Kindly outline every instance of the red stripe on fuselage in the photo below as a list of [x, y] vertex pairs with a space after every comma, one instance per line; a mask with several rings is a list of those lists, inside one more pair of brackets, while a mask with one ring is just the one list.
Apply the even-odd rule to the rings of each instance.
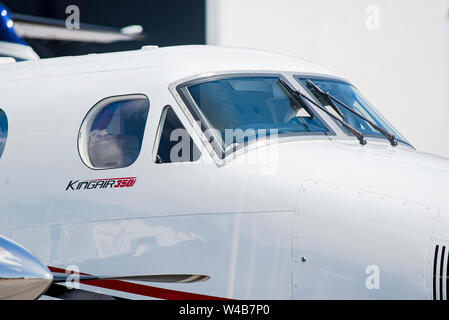
[[[119, 280], [90, 280], [88, 281], [80, 281], [80, 283], [99, 287], [114, 290], [155, 298], [171, 300], [226, 300], [226, 298], [205, 295], [173, 290], [138, 284]], [[48, 266], [51, 272], [65, 273], [64, 269]], [[84, 273], [78, 273], [82, 275], [91, 275]]]
[[136, 179], [136, 177], [126, 177], [122, 178], [115, 178], [101, 179], [87, 180], [87, 182], [103, 181], [116, 180], [132, 179]]

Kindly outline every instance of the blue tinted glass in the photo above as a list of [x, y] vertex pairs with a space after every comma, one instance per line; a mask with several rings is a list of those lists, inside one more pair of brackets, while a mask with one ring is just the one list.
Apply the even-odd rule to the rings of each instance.
[[251, 77], [234, 77], [199, 83], [188, 87], [188, 91], [211, 126], [219, 132], [222, 140], [221, 145], [224, 151], [234, 143], [238, 141], [227, 139], [226, 130], [233, 130], [240, 129], [245, 131], [249, 129], [256, 133], [253, 137], [257, 137], [258, 130], [274, 130], [278, 134], [325, 133], [329, 130], [314, 114], [310, 114], [303, 106], [300, 101], [296, 100], [291, 94], [279, 81], [279, 77], [261, 76]]
[[6, 143], [8, 131], [8, 123], [6, 115], [3, 110], [0, 109], [0, 157], [2, 156]]
[[[163, 125], [158, 148], [156, 162], [159, 163], [188, 162], [197, 161], [200, 157], [200, 152], [176, 114], [171, 107], [167, 107], [165, 119], [162, 125]], [[184, 135], [179, 135], [176, 133], [181, 133]], [[181, 146], [181, 148], [177, 148], [177, 146]], [[187, 141], [183, 141], [184, 138]]]
[[[352, 109], [378, 125], [389, 132], [395, 135], [397, 139], [404, 141], [404, 140], [394, 128], [376, 112], [372, 106], [361, 94], [356, 88], [349, 84], [342, 81], [326, 79], [300, 78], [299, 82], [313, 94], [314, 92], [309, 84], [307, 84], [307, 80], [310, 80], [323, 91], [328, 93], [336, 98]], [[373, 127], [370, 124], [335, 102], [334, 104], [336, 105], [344, 116], [344, 121], [351, 126], [366, 135], [378, 136], [385, 137]], [[315, 94], [315, 97], [320, 100], [319, 94]], [[346, 133], [351, 134], [348, 130], [344, 129]]]
[[95, 118], [89, 131], [88, 140], [88, 153], [90, 161], [93, 167], [100, 168], [116, 168], [129, 166], [136, 160], [140, 152], [149, 106], [149, 101], [145, 98], [140, 99], [120, 100], [112, 102], [104, 107], [97, 113]]

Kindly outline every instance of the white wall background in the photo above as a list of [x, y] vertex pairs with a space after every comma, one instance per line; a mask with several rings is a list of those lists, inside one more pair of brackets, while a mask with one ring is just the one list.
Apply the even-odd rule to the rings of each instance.
[[449, 0], [207, 0], [207, 43], [214, 44], [265, 49], [304, 58], [333, 70], [356, 85], [384, 116], [419, 150], [449, 157]]

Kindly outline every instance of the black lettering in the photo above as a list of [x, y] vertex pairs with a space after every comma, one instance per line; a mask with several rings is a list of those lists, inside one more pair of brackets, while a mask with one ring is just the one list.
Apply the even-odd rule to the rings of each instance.
[[66, 188], [66, 192], [70, 187], [71, 190], [75, 190], [73, 186], [75, 185], [73, 184], [75, 184], [80, 180], [73, 181], [71, 180]]
[[107, 188], [105, 187], [110, 186], [112, 188], [115, 182], [115, 180], [111, 180], [107, 181], [107, 184], [103, 187]]
[[86, 189], [89, 183], [90, 182], [85, 181], [84, 182], [80, 182], [77, 187], [77, 190], [81, 189], [84, 184], [84, 189]]
[[87, 188], [88, 189], [92, 189], [96, 187], [96, 185], [95, 181], [92, 181], [88, 183]]
[[103, 186], [105, 181], [97, 181], [96, 185], [95, 186], [95, 190], [97, 187], [102, 188]]

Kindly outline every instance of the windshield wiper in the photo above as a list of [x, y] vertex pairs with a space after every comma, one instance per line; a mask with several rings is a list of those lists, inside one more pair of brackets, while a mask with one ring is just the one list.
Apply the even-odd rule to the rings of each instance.
[[[325, 96], [324, 92], [318, 92], [320, 93], [319, 95], [315, 95], [318, 101], [324, 106], [329, 105], [344, 121], [345, 119], [345, 117], [339, 108], [334, 104], [333, 100], [326, 95]], [[315, 87], [313, 83], [311, 85], [314, 90], [316, 89], [316, 85]]]
[[[397, 146], [398, 144], [394, 135], [390, 133], [362, 115], [345, 104], [344, 103], [327, 92], [322, 91], [320, 88], [309, 79], [306, 81], [314, 90], [314, 91], [319, 93], [319, 96], [323, 97], [328, 103], [331, 107], [338, 109], [333, 102], [333, 100], [349, 111], [358, 117], [362, 119], [368, 123], [389, 140], [392, 146]], [[340, 111], [336, 112], [344, 119]]]
[[332, 118], [337, 121], [345, 128], [350, 131], [353, 135], [357, 137], [361, 145], [366, 145], [367, 141], [364, 139], [364, 135], [356, 129], [351, 126], [341, 119], [337, 117], [320, 105], [300, 92], [293, 88], [281, 78], [277, 79], [289, 92], [289, 93], [299, 101], [300, 101], [307, 111], [311, 112], [307, 106], [304, 99], [313, 104], [327, 114]]

